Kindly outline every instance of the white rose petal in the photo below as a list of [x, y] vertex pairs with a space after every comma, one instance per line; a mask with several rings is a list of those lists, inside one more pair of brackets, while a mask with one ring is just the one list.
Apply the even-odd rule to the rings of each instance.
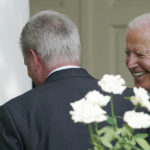
[[123, 78], [122, 79], [120, 75], [111, 75], [105, 74], [99, 82], [98, 80], [98, 84], [102, 89], [103, 90], [110, 93], [118, 94], [122, 94], [122, 93], [125, 89], [126, 88], [125, 84], [125, 80]]
[[80, 108], [83, 104], [84, 106], [85, 100], [83, 97], [81, 100], [76, 101], [72, 103], [69, 104], [72, 106], [73, 110], [78, 110], [76, 109]]
[[95, 90], [88, 92], [85, 97], [86, 101], [94, 105], [99, 105], [101, 107], [106, 106], [110, 100], [110, 96], [105, 96], [103, 95], [99, 92]]
[[143, 88], [139, 87], [139, 88], [134, 87], [133, 90], [135, 94], [135, 96], [132, 96], [130, 99], [130, 100], [133, 104], [134, 105], [139, 105], [137, 104], [142, 105], [140, 106], [147, 108], [150, 112], [150, 104], [148, 92]]
[[123, 115], [123, 119], [131, 128], [136, 129], [145, 128], [149, 128], [150, 126], [150, 115], [147, 114], [143, 112], [136, 112], [133, 110], [134, 111], [129, 111], [125, 112], [124, 117]]
[[105, 116], [106, 112], [101, 108], [97, 105], [94, 105], [84, 100], [86, 99], [82, 99], [73, 103], [71, 103], [72, 109], [73, 107], [73, 110], [69, 112], [72, 116], [72, 120], [75, 122], [79, 122], [89, 124], [87, 123], [97, 122], [101, 122], [107, 120], [107, 117]]

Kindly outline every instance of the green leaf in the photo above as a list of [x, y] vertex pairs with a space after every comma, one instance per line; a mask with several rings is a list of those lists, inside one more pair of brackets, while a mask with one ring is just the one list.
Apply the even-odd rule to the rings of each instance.
[[139, 138], [144, 138], [144, 139], [149, 135], [145, 133], [139, 133], [137, 134], [133, 137], [134, 139]]
[[104, 132], [106, 133], [102, 136], [104, 137], [101, 137], [101, 141], [103, 145], [109, 148], [112, 148], [113, 147], [111, 143], [112, 142], [114, 138], [116, 133], [115, 132], [113, 129], [114, 128], [107, 128], [107, 132]]
[[119, 135], [124, 131], [122, 131], [123, 129], [122, 128], [118, 128], [116, 131], [116, 134]]
[[107, 121], [106, 122], [110, 125], [114, 125], [114, 122], [112, 117], [108, 116], [107, 117]]
[[146, 140], [142, 138], [137, 138], [135, 139], [137, 143], [137, 145], [138, 143], [140, 147], [144, 150], [150, 150], [150, 146]]
[[101, 138], [101, 143], [102, 141], [103, 145], [109, 148], [112, 148], [113, 147], [110, 141], [107, 140], [107, 138], [103, 138], [102, 140]]
[[94, 150], [104, 150], [104, 148], [102, 147], [96, 147], [98, 146], [94, 147]]
[[[126, 145], [126, 149], [135, 150], [142, 150], [136, 146], [129, 143]], [[124, 145], [123, 147], [125, 148]]]
[[124, 124], [123, 128], [122, 129], [122, 135], [125, 136], [131, 137], [134, 131], [133, 129], [128, 126], [129, 125]]
[[106, 126], [97, 131], [98, 135], [102, 135], [103, 134], [109, 130], [109, 128], [113, 128], [110, 126]]

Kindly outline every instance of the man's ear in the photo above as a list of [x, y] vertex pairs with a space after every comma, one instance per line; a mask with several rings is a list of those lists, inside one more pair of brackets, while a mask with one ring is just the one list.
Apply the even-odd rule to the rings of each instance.
[[30, 49], [29, 52], [30, 58], [31, 58], [33, 63], [35, 67], [35, 69], [39, 69], [39, 68], [41, 64], [41, 58], [40, 57], [34, 50]]

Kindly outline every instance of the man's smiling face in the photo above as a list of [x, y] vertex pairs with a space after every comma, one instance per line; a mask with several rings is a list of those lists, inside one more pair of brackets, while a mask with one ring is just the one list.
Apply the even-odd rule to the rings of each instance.
[[134, 79], [134, 82], [135, 86], [140, 87], [142, 87], [150, 91], [150, 27], [146, 27], [148, 28], [142, 28], [130, 29], [127, 34], [126, 43], [126, 64], [132, 75]]

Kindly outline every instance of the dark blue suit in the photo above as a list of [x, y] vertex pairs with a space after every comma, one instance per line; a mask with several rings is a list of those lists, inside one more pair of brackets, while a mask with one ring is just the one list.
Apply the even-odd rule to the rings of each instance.
[[[97, 80], [88, 74], [85, 70], [80, 68], [74, 69], [67, 69], [56, 72], [50, 75], [44, 84], [35, 88], [24, 94], [10, 101], [4, 105], [0, 107], [0, 150], [87, 150], [90, 146], [90, 140], [87, 125], [73, 122], [69, 113], [71, 109], [70, 103], [80, 99], [85, 96], [88, 91], [95, 89], [100, 91], [103, 93], [97, 84]], [[115, 113], [121, 115], [127, 110], [130, 110], [132, 107], [128, 101], [124, 102], [122, 97], [116, 94], [114, 105]], [[125, 96], [129, 96], [133, 95], [132, 90], [128, 89], [124, 92]], [[110, 107], [107, 105], [106, 109], [110, 114]], [[121, 124], [121, 122], [118, 123]]]

